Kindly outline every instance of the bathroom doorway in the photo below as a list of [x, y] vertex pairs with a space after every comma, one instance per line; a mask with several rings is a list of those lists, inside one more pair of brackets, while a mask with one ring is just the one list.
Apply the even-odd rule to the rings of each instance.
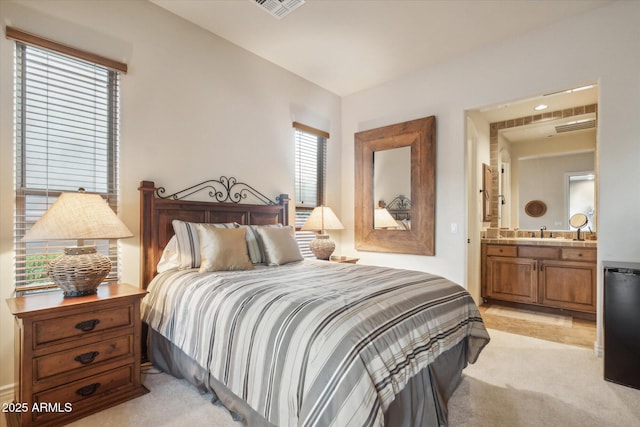
[[[467, 274], [469, 284], [480, 282], [481, 302], [485, 302], [481, 273], [482, 267], [476, 255], [480, 252], [481, 239], [475, 234], [479, 229], [481, 234], [513, 236], [527, 229], [534, 233], [544, 227], [549, 235], [571, 236], [572, 229], [568, 223], [570, 208], [567, 172], [580, 172], [593, 177], [594, 198], [590, 220], [592, 232], [595, 236], [597, 216], [597, 115], [598, 89], [596, 84], [586, 84], [525, 99], [467, 111], [467, 156], [469, 223]], [[492, 305], [483, 305], [481, 310], [490, 327], [557, 341], [592, 347], [596, 342], [596, 322], [545, 309], [535, 301], [531, 304], [515, 304], [492, 300]], [[485, 162], [495, 171], [489, 191], [491, 216], [486, 222], [474, 209], [481, 194], [481, 182], [478, 177], [478, 167]], [[527, 215], [525, 204], [536, 199], [533, 195], [545, 185], [550, 185], [537, 198], [545, 200], [546, 213], [538, 218]], [[554, 170], [548, 159], [558, 164], [572, 164], [570, 171]], [[530, 159], [534, 175], [523, 165]], [[583, 166], [588, 159], [591, 155], [591, 168]], [[476, 146], [469, 148], [472, 139]], [[573, 160], [574, 154], [582, 159]], [[552, 182], [559, 173], [556, 184]], [[570, 317], [568, 322], [561, 317]]]

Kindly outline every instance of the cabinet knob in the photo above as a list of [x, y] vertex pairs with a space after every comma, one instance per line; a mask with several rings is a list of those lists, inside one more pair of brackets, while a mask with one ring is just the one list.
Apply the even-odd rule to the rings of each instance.
[[99, 355], [99, 351], [92, 351], [94, 352], [89, 352], [79, 355], [74, 358], [74, 360], [80, 363], [85, 365], [93, 362], [98, 355]]
[[88, 332], [93, 330], [100, 322], [100, 320], [98, 319], [92, 319], [87, 321], [79, 322], [79, 323], [75, 325], [75, 328], [80, 330], [84, 332]]
[[78, 389], [77, 391], [76, 389], [76, 394], [85, 397], [89, 396], [95, 393], [101, 384], [97, 382]]

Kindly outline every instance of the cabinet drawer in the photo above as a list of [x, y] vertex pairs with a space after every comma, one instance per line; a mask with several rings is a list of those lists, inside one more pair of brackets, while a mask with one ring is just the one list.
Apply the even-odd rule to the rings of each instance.
[[597, 258], [597, 251], [593, 249], [581, 248], [562, 248], [561, 259], [565, 260], [580, 261], [591, 262], [595, 262]]
[[34, 343], [34, 349], [41, 345], [50, 344], [65, 339], [84, 336], [98, 332], [121, 327], [133, 326], [133, 314], [131, 305], [125, 305], [106, 309], [79, 314], [48, 319], [35, 322], [33, 335]]
[[128, 335], [112, 339], [51, 354], [34, 359], [33, 374], [33, 380], [34, 384], [37, 382], [62, 373], [74, 372], [94, 366], [124, 356], [133, 355], [134, 351], [133, 344], [133, 336]]
[[517, 257], [517, 246], [499, 245], [487, 245], [487, 256], [496, 256]]
[[527, 258], [548, 259], [558, 259], [560, 254], [560, 247], [548, 247], [526, 246], [520, 246], [518, 252], [519, 257]]
[[[134, 388], [134, 369], [133, 365], [128, 365], [100, 374], [67, 384], [63, 386], [45, 391], [34, 395], [34, 404], [39, 405], [52, 405], [64, 408], [70, 404], [74, 412], [84, 406], [91, 405], [93, 400], [97, 400], [102, 396], [116, 392], [120, 389], [125, 389], [129, 387]], [[56, 414], [51, 412], [32, 412], [33, 421], [42, 421]]]

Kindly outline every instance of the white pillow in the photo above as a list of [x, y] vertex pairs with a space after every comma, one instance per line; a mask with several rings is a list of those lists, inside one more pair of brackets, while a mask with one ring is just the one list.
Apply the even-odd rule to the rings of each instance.
[[238, 226], [247, 230], [246, 235], [246, 241], [248, 249], [250, 259], [254, 264], [265, 263], [265, 258], [264, 251], [260, 242], [259, 237], [257, 233], [257, 229], [264, 227], [271, 228], [276, 227], [280, 228], [283, 224], [259, 225], [238, 225]]
[[285, 226], [287, 227], [275, 228], [261, 227], [256, 230], [260, 238], [265, 256], [265, 262], [269, 265], [280, 265], [296, 261], [301, 261], [303, 258], [294, 235], [294, 230], [292, 226]]
[[242, 270], [253, 269], [253, 265], [249, 257], [245, 238], [246, 232], [246, 228], [220, 228], [216, 227], [212, 224], [197, 224], [197, 230], [200, 242], [201, 264], [199, 268], [199, 272], [205, 272], [229, 270]]
[[[196, 227], [197, 223], [182, 221], [173, 219], [172, 223], [177, 241], [177, 245], [180, 261], [179, 268], [184, 269], [199, 268], [201, 263], [200, 244], [198, 233]], [[214, 227], [219, 228], [236, 228], [236, 223], [221, 223], [217, 224], [209, 224]]]
[[171, 237], [171, 238], [163, 250], [161, 257], [157, 265], [156, 269], [158, 273], [180, 268], [180, 254], [177, 247], [177, 239], [175, 235]]

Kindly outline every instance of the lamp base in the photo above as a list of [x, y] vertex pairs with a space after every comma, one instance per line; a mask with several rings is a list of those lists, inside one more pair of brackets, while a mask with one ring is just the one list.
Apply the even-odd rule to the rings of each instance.
[[64, 254], [50, 262], [47, 270], [49, 275], [55, 284], [63, 290], [64, 297], [75, 297], [94, 294], [97, 293], [97, 288], [109, 273], [111, 269], [111, 262], [109, 258], [97, 252], [95, 246], [81, 246], [77, 247], [69, 247], [64, 249]]
[[335, 243], [328, 235], [324, 234], [316, 235], [316, 238], [311, 241], [309, 245], [311, 252], [315, 255], [317, 259], [325, 260], [329, 260], [331, 255], [335, 249]]

